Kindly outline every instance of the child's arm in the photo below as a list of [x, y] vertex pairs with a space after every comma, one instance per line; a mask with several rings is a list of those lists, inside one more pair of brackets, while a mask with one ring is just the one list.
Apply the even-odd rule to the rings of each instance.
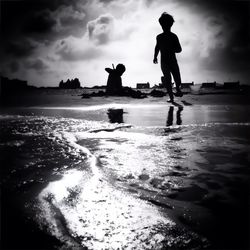
[[106, 70], [109, 74], [110, 73], [114, 70], [110, 68], [105, 68], [105, 72]]
[[179, 41], [178, 37], [176, 35], [175, 42], [174, 50], [176, 50], [173, 52], [177, 53], [180, 53], [182, 50], [182, 48]]
[[154, 56], [153, 63], [157, 64], [158, 63], [157, 56], [158, 58], [159, 49], [160, 51], [157, 39], [156, 40], [156, 44], [154, 52]]

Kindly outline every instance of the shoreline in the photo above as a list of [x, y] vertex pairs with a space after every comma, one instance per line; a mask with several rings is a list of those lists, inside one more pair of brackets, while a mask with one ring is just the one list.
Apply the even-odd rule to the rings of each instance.
[[[0, 98], [0, 108], [30, 107], [53, 106], [57, 107], [60, 106], [70, 107], [74, 106], [76, 107], [92, 105], [96, 102], [96, 103], [105, 104], [114, 102], [123, 103], [131, 103], [135, 104], [140, 103], [145, 103], [145, 104], [157, 102], [164, 103], [170, 105], [172, 104], [167, 103], [168, 96], [158, 97], [149, 96], [145, 98], [141, 99], [129, 97], [121, 96], [95, 96], [88, 98], [81, 98], [82, 90], [41, 90], [26, 92], [15, 93], [12, 95]], [[191, 105], [206, 105], [210, 104], [223, 105], [250, 105], [250, 94], [242, 92], [235, 92], [215, 93], [212, 91], [211, 92], [197, 93], [188, 93], [183, 95], [183, 97], [175, 97], [175, 102], [182, 106]]]

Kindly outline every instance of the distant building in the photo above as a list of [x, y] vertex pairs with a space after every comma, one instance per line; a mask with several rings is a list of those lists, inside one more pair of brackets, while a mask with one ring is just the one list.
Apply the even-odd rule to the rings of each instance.
[[215, 88], [216, 86], [216, 81], [214, 82], [208, 82], [202, 83], [201, 89], [202, 88]]
[[137, 83], [136, 88], [139, 89], [145, 89], [150, 88], [150, 86], [149, 82], [145, 83]]
[[157, 88], [163, 88], [163, 84], [161, 83], [157, 84], [155, 84], [152, 88], [156, 89]]
[[240, 82], [238, 81], [236, 82], [224, 82], [223, 88], [228, 89], [239, 89], [240, 86]]
[[188, 83], [181, 83], [181, 87], [184, 88], [191, 88], [189, 87], [194, 85], [194, 82], [188, 82], [190, 83], [186, 82]]

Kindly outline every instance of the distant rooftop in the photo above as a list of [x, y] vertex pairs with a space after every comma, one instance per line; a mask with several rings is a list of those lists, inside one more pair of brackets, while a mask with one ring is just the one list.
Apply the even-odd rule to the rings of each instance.
[[137, 83], [136, 86], [137, 89], [141, 89], [150, 88], [150, 86], [149, 82], [145, 83]]

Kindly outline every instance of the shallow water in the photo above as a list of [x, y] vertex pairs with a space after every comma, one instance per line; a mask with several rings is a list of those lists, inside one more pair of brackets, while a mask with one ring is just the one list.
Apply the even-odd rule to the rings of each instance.
[[[30, 109], [22, 109], [21, 115], [2, 115], [0, 124], [1, 138], [0, 144], [2, 173], [1, 183], [4, 188], [4, 198], [8, 191], [27, 219], [33, 221], [41, 231], [58, 239], [57, 244], [51, 243], [50, 248], [59, 247], [63, 249], [163, 249], [203, 249], [207, 248], [236, 249], [247, 244], [247, 218], [248, 214], [250, 146], [249, 124], [244, 116], [245, 112], [237, 107], [230, 108], [210, 106], [191, 108], [169, 107], [162, 109], [162, 103], [151, 106], [139, 105], [125, 105], [121, 106], [112, 104], [104, 107], [78, 108], [32, 108], [33, 115], [23, 116], [25, 110], [29, 115]], [[112, 123], [105, 112], [111, 107], [125, 108], [122, 124]], [[59, 109], [69, 115], [56, 113]], [[238, 117], [233, 117], [232, 112], [237, 113]], [[199, 111], [204, 116], [198, 116]]]

